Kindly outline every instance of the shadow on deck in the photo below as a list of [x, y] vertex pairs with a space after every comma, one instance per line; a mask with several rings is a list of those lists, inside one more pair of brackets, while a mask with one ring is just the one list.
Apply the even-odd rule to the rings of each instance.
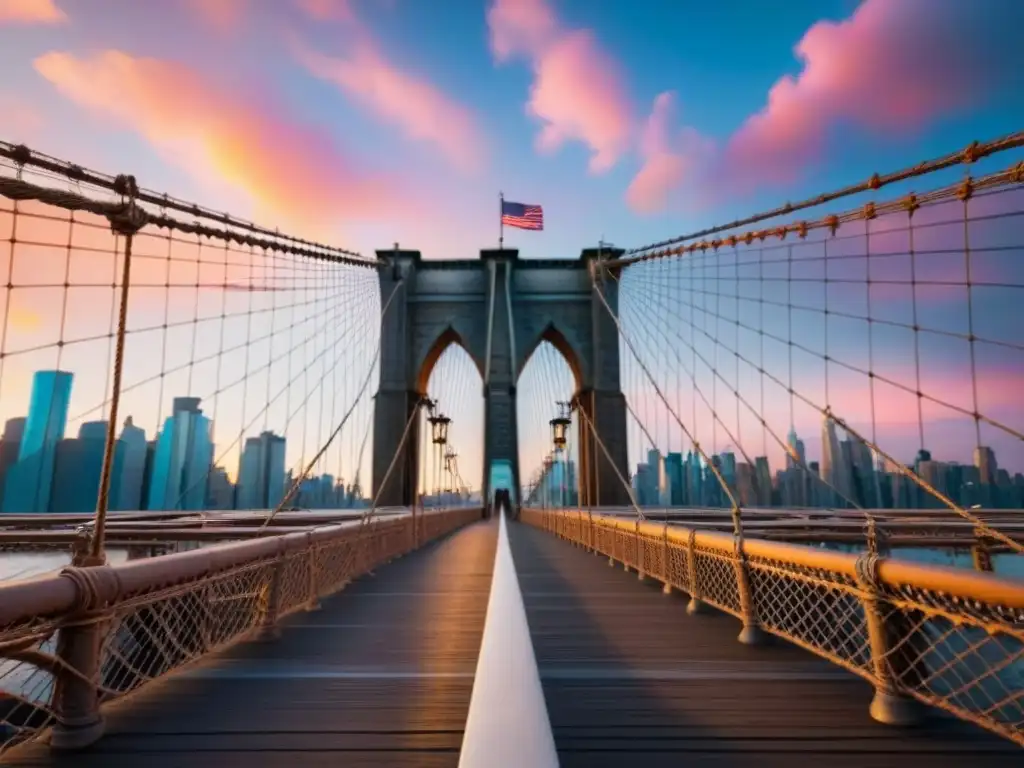
[[8, 758], [6, 765], [86, 768], [126, 764], [158, 768], [214, 766], [228, 768], [293, 765], [312, 766], [457, 766], [487, 606], [497, 535], [497, 524], [482, 522], [468, 526], [359, 580], [324, 602], [321, 611], [290, 616], [277, 640], [242, 644], [107, 709], [107, 735], [87, 752], [54, 756], [44, 744], [32, 745]]
[[606, 557], [596, 556], [529, 525], [515, 524], [508, 529], [554, 735], [563, 768], [615, 766], [728, 766], [732, 768], [792, 767], [798, 761], [835, 768], [920, 765], [935, 768], [1021, 765], [1021, 748], [967, 724], [938, 716], [922, 727], [900, 729], [875, 723], [867, 713], [873, 690], [865, 681], [774, 637], [766, 647], [751, 648], [738, 643], [739, 621], [708, 608], [706, 614], [688, 616], [685, 597], [663, 595], [659, 581], [640, 582], [635, 573], [624, 573], [621, 565], [611, 568]]

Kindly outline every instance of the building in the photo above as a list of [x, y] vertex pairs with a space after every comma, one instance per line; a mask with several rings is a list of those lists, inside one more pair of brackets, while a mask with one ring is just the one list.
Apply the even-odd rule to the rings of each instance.
[[174, 399], [172, 415], [167, 418], [157, 440], [153, 459], [147, 508], [151, 510], [199, 510], [205, 507], [207, 499], [207, 481], [212, 462], [213, 446], [211, 436], [211, 423], [199, 407], [200, 398], [180, 397]]
[[0, 437], [0, 504], [2, 504], [4, 487], [8, 471], [17, 461], [26, 420], [23, 416], [7, 420], [2, 437]]
[[145, 483], [147, 456], [147, 443], [145, 430], [134, 425], [132, 417], [128, 416], [125, 421], [118, 442], [118, 450], [120, 454], [120, 473], [116, 482], [111, 481], [111, 509], [125, 511], [134, 511], [143, 509], [143, 487]]
[[271, 432], [263, 432], [259, 436], [247, 439], [240, 459], [237, 494], [237, 509], [271, 509], [276, 507], [284, 497], [286, 487], [292, 484], [286, 481], [285, 457], [286, 449], [286, 439]]
[[8, 469], [4, 486], [3, 511], [15, 513], [45, 512], [49, 511], [58, 443], [64, 438], [74, 374], [63, 371], [38, 371], [34, 374], [29, 410], [19, 448], [17, 461]]
[[[77, 438], [61, 440], [57, 446], [53, 483], [49, 511], [60, 513], [85, 513], [96, 509], [105, 450], [108, 421], [84, 422], [80, 428]], [[123, 462], [123, 448], [116, 443], [111, 469], [110, 488], [115, 489], [120, 485]]]
[[235, 487], [222, 467], [214, 466], [210, 472], [207, 491], [208, 495], [207, 508], [214, 510], [230, 510], [235, 508]]

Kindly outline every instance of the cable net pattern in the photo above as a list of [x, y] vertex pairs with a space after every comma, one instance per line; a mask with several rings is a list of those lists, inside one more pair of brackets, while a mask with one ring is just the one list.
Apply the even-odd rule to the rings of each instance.
[[[367, 506], [361, 479], [370, 469], [362, 439], [371, 420], [382, 304], [373, 260], [287, 236], [137, 187], [131, 177], [111, 178], [0, 142], [0, 415], [6, 426], [0, 441], [0, 508], [6, 514], [90, 514], [102, 505], [114, 517], [125, 512], [266, 510], [278, 507], [337, 510]], [[108, 432], [112, 436], [111, 461], [104, 466]], [[319, 453], [341, 424], [329, 450]]]
[[[1018, 582], [989, 580], [981, 597], [968, 572], [936, 566], [900, 564], [898, 568], [882, 567], [876, 583], [868, 585], [858, 578], [858, 556], [747, 539], [743, 558], [738, 555], [731, 536], [670, 525], [630, 521], [592, 513], [523, 508], [520, 520], [600, 553], [695, 599], [748, 622], [752, 615], [760, 629], [794, 643], [870, 681], [878, 690], [905, 695], [946, 711], [1024, 745], [1024, 591]], [[741, 595], [747, 589], [751, 597], [747, 608]]]
[[[81, 583], [73, 574], [50, 577], [31, 583], [14, 584], [2, 589], [4, 601], [18, 601], [30, 608], [12, 622], [3, 618], [8, 611], [0, 612], [0, 755], [46, 730], [58, 717], [57, 688], [71, 684], [84, 685], [104, 702], [120, 698], [191, 663], [273, 628], [281, 618], [312, 606], [359, 576], [480, 517], [479, 507], [429, 511], [420, 518], [378, 519], [321, 528], [314, 531], [158, 558], [147, 562], [144, 574], [119, 579], [119, 566], [72, 570], [105, 572]], [[61, 633], [84, 625], [97, 628], [100, 652], [93, 672], [69, 666], [59, 649]], [[70, 597], [54, 619], [36, 614], [31, 608], [41, 604], [34, 599], [45, 591]], [[209, 568], [220, 560], [225, 566]]]

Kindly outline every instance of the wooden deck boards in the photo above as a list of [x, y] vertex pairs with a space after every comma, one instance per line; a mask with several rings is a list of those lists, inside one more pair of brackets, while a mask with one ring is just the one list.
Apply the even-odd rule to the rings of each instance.
[[1021, 765], [1021, 751], [1017, 746], [956, 721], [941, 719], [915, 729], [898, 729], [875, 723], [867, 713], [872, 691], [866, 682], [777, 639], [768, 647], [749, 648], [736, 641], [741, 626], [734, 618], [713, 612], [693, 617], [685, 613], [686, 598], [662, 595], [659, 583], [638, 581], [637, 576], [535, 528], [516, 523], [508, 528], [552, 725], [563, 768], [616, 766], [654, 768], [662, 766], [788, 766], [803, 760], [809, 766], [924, 766], [938, 768]]
[[13, 765], [87, 768], [142, 764], [145, 768], [301, 766], [457, 766], [488, 600], [497, 534], [495, 523], [478, 523], [383, 567], [324, 602], [321, 610], [289, 617], [278, 640], [243, 644], [109, 709], [107, 735], [86, 753], [53, 757], [44, 745], [34, 745], [7, 761]]

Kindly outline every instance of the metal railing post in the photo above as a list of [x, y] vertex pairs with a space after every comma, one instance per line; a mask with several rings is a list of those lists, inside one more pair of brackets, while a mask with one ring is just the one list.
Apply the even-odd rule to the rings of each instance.
[[307, 601], [305, 610], [310, 612], [319, 610], [320, 606], [319, 597], [319, 588], [318, 557], [320, 550], [319, 546], [313, 541], [313, 533], [308, 533], [307, 558]]
[[672, 590], [670, 560], [670, 551], [668, 541], [668, 522], [667, 515], [664, 524], [662, 542], [663, 584], [663, 593], [667, 595], [672, 594]]
[[260, 638], [264, 640], [273, 640], [278, 638], [280, 634], [280, 629], [278, 625], [278, 618], [280, 614], [281, 586], [285, 560], [285, 552], [283, 546], [279, 546], [277, 554], [272, 562], [268, 596], [267, 608], [260, 631]]
[[703, 612], [705, 604], [700, 598], [701, 594], [699, 579], [699, 572], [697, 568], [695, 548], [696, 531], [692, 529], [688, 532], [687, 551], [690, 599], [686, 608], [688, 615], [696, 615]]
[[760, 645], [764, 640], [764, 634], [761, 629], [757, 616], [756, 604], [751, 586], [747, 561], [742, 538], [738, 538], [736, 542], [733, 564], [737, 583], [737, 588], [743, 627], [738, 637], [739, 642], [748, 645]]
[[879, 556], [865, 551], [856, 560], [856, 578], [862, 593], [861, 598], [868, 635], [875, 693], [869, 711], [872, 718], [879, 722], [891, 725], [911, 725], [921, 721], [922, 714], [916, 702], [899, 692], [892, 671], [890, 655], [893, 646], [890, 635], [890, 627], [885, 615], [887, 603], [882, 599], [878, 576]]
[[100, 710], [103, 645], [108, 621], [108, 607], [116, 601], [119, 591], [119, 583], [113, 570], [108, 566], [81, 568], [72, 566], [64, 569], [61, 576], [72, 580], [77, 588], [77, 605], [69, 619], [60, 629], [57, 638], [55, 680], [53, 703], [56, 722], [51, 733], [50, 748], [56, 751], [78, 750], [91, 745], [104, 734], [105, 724]]

